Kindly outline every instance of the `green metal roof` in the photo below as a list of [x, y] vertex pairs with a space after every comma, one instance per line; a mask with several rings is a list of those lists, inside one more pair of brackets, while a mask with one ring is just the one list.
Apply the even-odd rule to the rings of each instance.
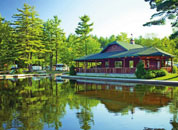
[[135, 44], [126, 43], [124, 42], [119, 42], [115, 41], [111, 43], [106, 46], [101, 52], [102, 54], [109, 46], [113, 45], [117, 45], [120, 46], [126, 50], [134, 49], [139, 48], [143, 48], [143, 46]]
[[[75, 61], [79, 61], [94, 60], [102, 59], [119, 58], [127, 57], [138, 56], [161, 56], [174, 57], [174, 56], [157, 48], [153, 47], [145, 47], [137, 45], [137, 46], [134, 47], [130, 46], [126, 48], [130, 50], [123, 51], [119, 51], [107, 52], [102, 53], [104, 52], [102, 51], [99, 53], [86, 56], [80, 58], [75, 60]], [[124, 45], [121, 45], [126, 43], [119, 43], [121, 42], [117, 43], [118, 44], [122, 46]], [[111, 43], [112, 45], [114, 44], [112, 43]], [[131, 49], [132, 48], [134, 49]]]

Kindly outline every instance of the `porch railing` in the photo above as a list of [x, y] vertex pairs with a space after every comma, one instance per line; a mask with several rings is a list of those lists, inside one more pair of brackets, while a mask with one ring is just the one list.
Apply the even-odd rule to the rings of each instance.
[[162, 67], [158, 68], [154, 66], [149, 66], [149, 68], [145, 68], [145, 69], [149, 69], [154, 70], [164, 69], [170, 73], [171, 71], [172, 73], [172, 67], [171, 66], [167, 67]]
[[[77, 72], [82, 73], [135, 73], [136, 69], [136, 67], [132, 68], [126, 67], [122, 67], [124, 68], [94, 68], [86, 69], [80, 68], [76, 68]], [[161, 67], [164, 69], [168, 71], [168, 72], [172, 72], [172, 67]], [[152, 67], [148, 69], [157, 70], [159, 68]], [[145, 68], [147, 69], [149, 68]]]
[[82, 73], [134, 73], [136, 69], [137, 68], [129, 68], [126, 67], [122, 68], [91, 68], [89, 69], [77, 68], [77, 72]]

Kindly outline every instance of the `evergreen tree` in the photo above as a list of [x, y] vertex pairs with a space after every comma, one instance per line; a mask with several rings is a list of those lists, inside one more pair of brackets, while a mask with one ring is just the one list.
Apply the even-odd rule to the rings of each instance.
[[1, 14], [0, 16], [0, 61], [1, 65], [0, 63], [0, 68], [4, 68], [4, 65], [8, 66], [14, 63], [15, 63], [16, 58], [17, 56], [15, 42], [14, 36], [13, 29], [14, 28], [10, 27], [10, 22], [6, 21], [5, 19], [1, 17]]
[[[81, 22], [78, 23], [78, 26], [75, 31], [76, 33], [79, 37], [79, 42], [83, 44], [83, 45], [80, 44], [79, 44], [78, 48], [79, 46], [79, 53], [84, 55], [87, 55], [87, 42], [86, 44], [88, 37], [89, 39], [89, 34], [93, 29], [90, 27], [94, 24], [92, 23], [88, 23], [90, 20], [89, 16], [85, 15], [81, 17], [80, 18]], [[84, 45], [84, 48], [83, 50], [83, 46]], [[84, 51], [84, 54], [83, 53]]]
[[17, 37], [17, 47], [19, 55], [18, 59], [23, 62], [24, 62], [24, 64], [28, 65], [29, 71], [33, 70], [32, 69], [32, 64], [35, 64], [41, 61], [43, 61], [43, 59], [41, 59], [37, 56], [39, 55], [46, 52], [45, 47], [42, 43], [41, 39], [42, 31], [42, 20], [37, 17], [38, 16], [34, 8], [27, 4], [24, 4], [24, 8], [22, 9], [17, 9], [19, 13], [14, 15], [13, 18], [17, 19], [16, 20], [14, 23], [15, 27], [15, 30], [17, 34], [16, 39]]
[[49, 59], [50, 65], [50, 69], [52, 69], [53, 64], [53, 60], [54, 54], [56, 58], [55, 59], [55, 64], [59, 63], [58, 62], [59, 56], [58, 58], [59, 54], [59, 53], [63, 47], [65, 42], [64, 43], [65, 39], [65, 34], [61, 28], [60, 27], [61, 20], [59, 20], [57, 16], [54, 16], [54, 19], [46, 20], [48, 21], [44, 23], [43, 34], [43, 40], [50, 55], [49, 57], [50, 61]]
[[53, 23], [53, 28], [55, 40], [55, 47], [54, 51], [55, 49], [56, 58], [55, 62], [57, 65], [58, 61], [58, 52], [60, 49], [60, 47], [62, 47], [64, 43], [65, 37], [65, 35], [63, 31], [59, 26], [60, 26], [61, 20], [59, 20], [57, 16], [54, 16]]
[[[148, 22], [145, 24], [144, 25], [144, 26], [159, 25], [164, 25], [166, 21], [166, 19], [168, 19], [172, 21], [173, 33], [171, 36], [171, 38], [175, 38], [178, 37], [178, 14], [177, 16], [178, 12], [178, 1], [176, 0], [145, 0], [145, 1], [150, 3], [151, 10], [152, 9], [156, 9], [157, 13], [156, 13], [151, 16], [151, 20], [153, 21]], [[160, 17], [158, 19], [154, 20], [152, 20], [156, 17]]]

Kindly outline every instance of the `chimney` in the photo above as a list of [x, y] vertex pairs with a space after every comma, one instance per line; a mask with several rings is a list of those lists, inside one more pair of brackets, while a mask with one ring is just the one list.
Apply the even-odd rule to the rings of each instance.
[[133, 38], [133, 34], [131, 34], [131, 37], [130, 44], [135, 44], [135, 42]]

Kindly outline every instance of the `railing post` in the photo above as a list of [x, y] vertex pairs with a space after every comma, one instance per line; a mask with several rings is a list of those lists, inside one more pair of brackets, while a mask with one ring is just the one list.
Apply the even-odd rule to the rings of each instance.
[[171, 56], [171, 73], [173, 69], [173, 58]]

